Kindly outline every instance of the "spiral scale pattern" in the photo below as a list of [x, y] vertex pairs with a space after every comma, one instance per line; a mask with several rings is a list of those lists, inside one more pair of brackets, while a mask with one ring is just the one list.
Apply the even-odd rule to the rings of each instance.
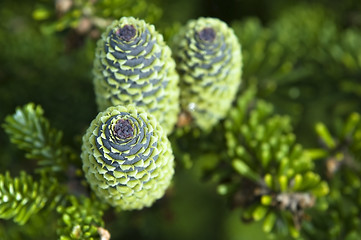
[[169, 185], [174, 172], [174, 158], [170, 144], [166, 134], [153, 115], [149, 114], [144, 109], [138, 109], [133, 106], [116, 106], [107, 108], [104, 112], [100, 112], [91, 124], [83, 138], [82, 152], [83, 168], [85, 176], [91, 187], [98, 197], [104, 200], [113, 206], [118, 206], [123, 210], [139, 209], [150, 206], [155, 200], [161, 198]]
[[214, 18], [200, 18], [188, 22], [174, 39], [173, 43], [173, 47], [177, 70], [180, 75], [181, 97], [181, 104], [182, 110], [188, 112], [192, 117], [195, 124], [204, 130], [210, 130], [220, 119], [224, 118], [229, 109], [237, 91], [241, 81], [241, 72], [242, 64], [241, 47], [232, 29], [227, 26], [224, 22]]
[[131, 17], [124, 17], [119, 20], [114, 22], [105, 30], [97, 44], [93, 70], [96, 99], [100, 112], [110, 106], [135, 104], [138, 107], [143, 107], [155, 116], [166, 131], [170, 134], [176, 122], [179, 109], [179, 89], [178, 84], [179, 78], [175, 69], [175, 63], [171, 56], [171, 50], [163, 40], [163, 36], [156, 31], [153, 25], [149, 25], [145, 21], [136, 19]]

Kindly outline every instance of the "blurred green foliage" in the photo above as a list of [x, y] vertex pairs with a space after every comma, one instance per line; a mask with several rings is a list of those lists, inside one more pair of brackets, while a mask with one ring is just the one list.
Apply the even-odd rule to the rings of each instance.
[[277, 112], [290, 115], [296, 128], [296, 132], [300, 139], [308, 146], [315, 144], [310, 135], [302, 134], [312, 128], [315, 122], [320, 121], [330, 124], [335, 120], [339, 120], [346, 117], [352, 111], [360, 111], [361, 107], [358, 100], [360, 96], [358, 91], [359, 85], [357, 81], [361, 75], [361, 64], [360, 60], [361, 52], [357, 44], [361, 36], [359, 30], [354, 28], [342, 29], [337, 21], [336, 13], [320, 5], [312, 6], [302, 5], [288, 9], [267, 27], [262, 26], [256, 18], [240, 22], [236, 21], [233, 26], [243, 44], [244, 64], [244, 77], [247, 84], [257, 84], [259, 88], [259, 95], [275, 104]]
[[360, 211], [361, 213], [361, 178], [361, 119], [359, 113], [353, 113], [343, 122], [338, 124], [333, 133], [322, 123], [318, 123], [315, 128], [316, 131], [322, 144], [322, 148], [309, 151], [316, 152], [319, 159], [319, 168], [324, 170], [324, 177], [328, 180], [331, 192], [325, 200], [327, 201], [329, 206], [327, 212], [315, 213], [311, 223], [305, 223], [305, 232], [307, 236], [325, 239], [346, 239], [348, 240], [359, 239], [361, 226]]
[[[358, 239], [361, 233], [360, 216], [361, 212], [360, 171], [361, 147], [360, 119], [361, 105], [361, 6], [358, 0], [337, 1], [333, 0], [299, 1], [297, 5], [292, 1], [280, 0], [271, 1], [263, 0], [251, 1], [241, 0], [129, 1], [113, 0], [107, 1], [57, 0], [18, 1], [4, 0], [0, 3], [0, 119], [3, 124], [7, 115], [13, 114], [17, 106], [23, 106], [30, 101], [36, 104], [21, 108], [31, 125], [12, 124], [16, 131], [9, 130], [9, 119], [5, 128], [21, 151], [11, 144], [5, 131], [0, 131], [0, 150], [1, 188], [14, 198], [8, 187], [21, 180], [23, 189], [14, 192], [29, 196], [29, 203], [14, 201], [13, 211], [8, 214], [0, 213], [1, 218], [10, 218], [25, 224], [20, 226], [10, 220], [0, 220], [0, 239], [54, 239], [63, 235], [70, 236], [69, 231], [80, 229], [96, 235], [95, 228], [104, 227], [111, 233], [113, 239], [127, 238], [146, 239], [248, 239], [266, 239], [261, 229], [275, 233], [290, 232], [302, 239]], [[88, 191], [80, 170], [80, 155], [81, 136], [97, 113], [91, 73], [96, 39], [109, 21], [125, 15], [143, 18], [155, 25], [168, 41], [187, 20], [201, 16], [219, 17], [233, 27], [242, 44], [243, 60], [243, 81], [237, 102], [241, 104], [250, 92], [243, 90], [255, 87], [256, 96], [250, 97], [246, 109], [235, 107], [226, 123], [221, 123], [210, 133], [204, 134], [197, 130], [180, 129], [171, 137], [177, 162], [174, 184], [165, 197], [151, 208], [138, 212], [115, 212], [102, 206], [100, 212], [94, 211], [94, 205], [78, 196]], [[305, 209], [300, 232], [295, 230], [289, 209], [281, 210], [268, 205], [270, 193], [292, 193], [291, 183], [307, 177], [310, 172], [313, 183], [303, 189], [308, 192], [321, 192], [314, 208]], [[252, 203], [237, 210], [229, 210], [234, 194], [243, 185], [252, 186], [269, 178], [274, 184], [267, 187], [270, 192], [258, 196]], [[60, 161], [62, 155], [53, 158], [55, 165], [49, 164], [49, 159], [35, 161], [24, 158], [23, 150], [31, 158], [39, 158], [39, 152], [28, 143], [37, 146], [60, 146], [59, 138], [66, 147], [66, 163]], [[280, 174], [281, 154], [286, 156], [296, 150], [295, 163], [305, 163], [304, 168], [290, 167], [293, 173]], [[55, 177], [61, 180], [61, 194], [54, 198], [60, 206], [57, 211], [51, 211], [53, 205], [46, 207], [51, 201], [52, 187], [46, 188]], [[27, 131], [38, 134], [40, 128], [50, 141], [44, 142], [20, 138]], [[278, 152], [266, 153], [272, 148], [271, 137], [280, 142]], [[233, 140], [248, 144], [252, 148], [230, 147]], [[32, 216], [15, 213], [16, 209], [23, 211], [30, 205]], [[67, 169], [60, 174], [50, 170], [49, 166]], [[241, 216], [252, 220], [260, 221], [250, 224], [242, 223]], [[265, 141], [264, 135], [272, 126], [275, 131]], [[242, 151], [254, 153], [248, 163]], [[77, 216], [73, 206], [84, 207]], [[43, 111], [34, 105], [42, 105], [47, 119], [43, 115]], [[92, 219], [82, 218], [82, 214], [96, 217]], [[330, 192], [325, 196], [325, 181]], [[266, 160], [272, 163], [263, 169]], [[44, 181], [42, 174], [47, 174], [48, 181]], [[67, 214], [75, 225], [71, 226]], [[66, 194], [73, 197], [63, 198]], [[0, 209], [5, 207], [2, 201]]]
[[97, 201], [93, 202], [88, 198], [82, 198], [78, 201], [75, 197], [71, 196], [69, 200], [71, 206], [58, 206], [57, 211], [61, 216], [59, 219], [58, 235], [60, 240], [81, 239], [99, 239], [100, 232], [100, 228], [104, 226], [104, 223], [102, 219], [103, 211], [104, 207]]

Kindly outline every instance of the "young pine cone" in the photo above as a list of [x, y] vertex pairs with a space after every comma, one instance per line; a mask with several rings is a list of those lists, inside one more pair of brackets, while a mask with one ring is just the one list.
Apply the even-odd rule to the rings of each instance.
[[104, 110], [109, 106], [134, 104], [138, 107], [143, 107], [149, 112], [155, 116], [166, 131], [170, 134], [176, 122], [179, 109], [179, 93], [178, 82], [179, 78], [175, 69], [175, 63], [171, 56], [171, 50], [165, 43], [161, 34], [156, 31], [153, 25], [149, 25], [145, 21], [136, 19], [131, 17], [124, 17], [119, 20], [114, 22], [105, 30], [97, 44], [96, 55], [94, 62], [94, 83], [97, 103], [100, 111]]
[[221, 119], [225, 116], [231, 105], [241, 81], [241, 72], [242, 62], [240, 45], [232, 29], [227, 26], [224, 22], [214, 18], [200, 18], [197, 20], [191, 20], [187, 24], [174, 39], [173, 47], [177, 70], [180, 75], [181, 97], [181, 104], [182, 110], [190, 114], [195, 124], [204, 130], [209, 130]]
[[169, 140], [162, 128], [158, 123], [154, 116], [148, 113], [143, 109], [138, 109], [133, 106], [113, 106], [98, 114], [91, 124], [83, 138], [82, 152], [81, 156], [83, 161], [83, 169], [86, 178], [96, 195], [113, 206], [118, 206], [123, 210], [139, 209], [150, 206], [156, 200], [162, 197], [170, 183], [174, 172], [174, 158]]

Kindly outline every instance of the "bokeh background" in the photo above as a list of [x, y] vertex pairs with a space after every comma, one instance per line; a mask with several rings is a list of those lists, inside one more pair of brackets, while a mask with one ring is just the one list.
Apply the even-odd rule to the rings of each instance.
[[[41, 105], [52, 126], [63, 131], [65, 143], [80, 151], [81, 137], [90, 122], [97, 114], [92, 82], [92, 65], [96, 40], [109, 21], [125, 16], [133, 16], [145, 19], [154, 25], [164, 36], [167, 42], [171, 41], [172, 36], [187, 20], [204, 16], [220, 18], [232, 26], [242, 45], [243, 57], [243, 72], [241, 89], [256, 84], [259, 97], [274, 104], [277, 113], [290, 115], [298, 141], [306, 147], [314, 147], [318, 142], [313, 129], [316, 122], [321, 121], [336, 131], [343, 119], [353, 111], [361, 112], [361, 5], [359, 0], [315, 0], [311, 1], [265, 0], [139, 0], [135, 1], [123, 0], [86, 1], [82, 0], [33, 1], [1, 0], [0, 5], [0, 123], [8, 115], [13, 113], [16, 107], [31, 102]], [[215, 184], [203, 179], [202, 169], [204, 163], [200, 164], [193, 158], [188, 162], [178, 162], [173, 185], [164, 198], [160, 200], [151, 208], [135, 212], [107, 212], [104, 217], [107, 228], [115, 239], [265, 239], [259, 223], [242, 223], [239, 209], [231, 209], [228, 202], [217, 194]], [[57, 214], [46, 215], [47, 220], [39, 214], [28, 224], [20, 228], [10, 221], [0, 220], [0, 235], [7, 239], [56, 239]], [[15, 174], [21, 169], [32, 171], [35, 163], [25, 158], [23, 153], [10, 143], [5, 133], [1, 128], [0, 133], [0, 172], [8, 170]]]

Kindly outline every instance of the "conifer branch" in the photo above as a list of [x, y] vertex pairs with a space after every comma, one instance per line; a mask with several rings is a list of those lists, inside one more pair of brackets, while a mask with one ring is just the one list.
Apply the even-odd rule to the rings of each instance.
[[104, 226], [104, 221], [102, 220], [103, 212], [105, 208], [100, 202], [92, 200], [89, 198], [82, 197], [78, 198], [74, 196], [69, 196], [69, 206], [58, 206], [57, 211], [61, 216], [59, 219], [59, 224], [58, 233], [59, 239], [63, 240], [80, 239], [109, 239], [107, 234], [107, 230], [103, 228]]
[[226, 136], [229, 160], [225, 160], [234, 172], [220, 183], [219, 188], [220, 193], [231, 198], [234, 206], [245, 208], [242, 218], [249, 220], [263, 220], [263, 227], [265, 232], [279, 232], [288, 229], [288, 233], [296, 239], [299, 235], [305, 209], [315, 206], [316, 198], [326, 195], [329, 191], [326, 182], [322, 181], [320, 176], [314, 172], [314, 165], [310, 157], [301, 145], [297, 143], [288, 117], [274, 114], [273, 106], [261, 100], [255, 98], [256, 91], [254, 87], [243, 92], [242, 96], [238, 99], [236, 107], [231, 110], [230, 115], [225, 122]]
[[[353, 112], [345, 121], [341, 123], [337, 130], [337, 134], [324, 124], [320, 123], [316, 124], [315, 129], [321, 143], [322, 148], [312, 150], [315, 151], [322, 151], [325, 153], [320, 156], [318, 161], [322, 164], [322, 172], [328, 180], [330, 188], [330, 194], [323, 200], [328, 206], [328, 212], [312, 212], [313, 217], [311, 222], [304, 225], [304, 235], [310, 237], [334, 239], [357, 239], [361, 232], [360, 212], [361, 212], [360, 202], [361, 190], [360, 191], [361, 182], [360, 178], [361, 172], [361, 118], [359, 113]], [[333, 216], [328, 215], [331, 211]]]
[[53, 208], [55, 204], [59, 201], [61, 197], [59, 187], [57, 181], [52, 178], [48, 178], [44, 177], [38, 181], [34, 181], [31, 176], [22, 171], [19, 177], [11, 177], [9, 172], [4, 173], [6, 175], [0, 174], [0, 218], [5, 219], [14, 219], [14, 221], [21, 225], [25, 224], [31, 216], [37, 213], [46, 206]]
[[38, 160], [39, 168], [43, 170], [58, 171], [64, 170], [66, 168], [66, 164], [69, 160], [70, 149], [61, 145], [62, 136], [62, 132], [51, 127], [47, 119], [43, 116], [44, 112], [41, 106], [30, 103], [22, 107], [17, 107], [15, 114], [7, 116], [3, 125], [4, 130], [9, 136], [12, 143], [16, 144], [19, 149], [26, 151], [26, 157], [30, 159], [34, 159]]

